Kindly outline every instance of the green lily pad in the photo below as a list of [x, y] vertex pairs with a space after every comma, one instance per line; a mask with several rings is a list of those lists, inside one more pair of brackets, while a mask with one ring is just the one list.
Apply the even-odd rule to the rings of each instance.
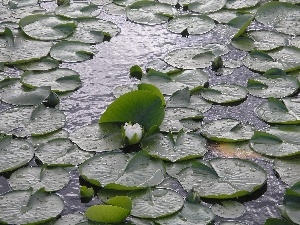
[[77, 24], [76, 29], [72, 36], [70, 36], [65, 40], [72, 41], [78, 41], [91, 44], [102, 43], [105, 36], [113, 37], [117, 35], [120, 31], [120, 29], [117, 25], [112, 22], [94, 18], [95, 19], [85, 19], [79, 20]]
[[152, 25], [160, 24], [168, 22], [169, 18], [170, 18], [177, 14], [175, 7], [172, 6], [168, 4], [162, 3], [155, 1], [149, 1], [141, 0], [143, 1], [138, 1], [128, 6], [127, 5], [126, 12], [127, 18], [130, 20], [141, 24]]
[[0, 141], [0, 173], [13, 170], [23, 166], [25, 165], [33, 158], [34, 154], [34, 149], [32, 145], [28, 142], [24, 140], [22, 140], [12, 139], [11, 137], [7, 136], [8, 137], [1, 138]]
[[201, 90], [201, 96], [205, 99], [211, 102], [220, 104], [225, 103], [230, 103], [240, 101], [246, 99], [247, 97], [248, 92], [246, 88], [242, 86], [234, 84], [217, 84], [209, 88], [205, 88]]
[[220, 23], [227, 23], [231, 20], [237, 17], [237, 12], [234, 10], [230, 10], [222, 8], [223, 9], [218, 10], [218, 11], [207, 14], [209, 17], [216, 21]]
[[115, 197], [108, 199], [109, 200], [105, 203], [107, 204], [116, 206], [129, 210], [127, 211], [131, 211], [132, 207], [132, 200], [127, 196], [115, 196]]
[[13, 191], [0, 195], [0, 220], [5, 223], [10, 224], [37, 224], [52, 219], [56, 217], [63, 211], [64, 207], [64, 202], [60, 197], [55, 194], [49, 194], [42, 191], [37, 191], [32, 195], [31, 191]]
[[283, 205], [280, 205], [279, 208], [283, 217], [287, 218], [288, 220], [294, 222], [292, 223], [299, 224], [300, 222], [300, 203], [299, 205], [300, 197], [300, 192], [299, 190], [300, 182], [297, 182], [291, 187], [286, 190], [283, 200]]
[[104, 12], [111, 15], [122, 15], [122, 16], [126, 14], [126, 7], [124, 6], [117, 5], [113, 3], [109, 3], [109, 4], [104, 5], [102, 9], [103, 11]]
[[279, 125], [277, 126], [273, 126], [265, 132], [255, 132], [250, 141], [250, 147], [257, 152], [265, 155], [277, 157], [284, 157], [289, 156], [296, 155], [300, 153], [300, 142], [298, 141], [300, 136], [300, 130], [297, 126], [293, 125]]
[[172, 32], [177, 33], [181, 33], [186, 30], [187, 30], [188, 34], [192, 35], [203, 34], [213, 29], [215, 25], [214, 20], [209, 17], [205, 15], [192, 15], [186, 14], [188, 15], [181, 15], [174, 18], [170, 21], [169, 20], [167, 29]]
[[7, 134], [12, 134], [21, 137], [32, 135], [42, 135], [46, 134], [51, 133], [62, 128], [65, 124], [65, 117], [64, 113], [56, 109], [52, 108], [47, 108], [41, 104], [36, 107], [32, 107], [14, 108], [6, 110], [1, 112], [0, 123], [0, 131]]
[[34, 15], [29, 15], [23, 18], [19, 21], [19, 25], [22, 30], [29, 36], [36, 39], [49, 41], [50, 40], [57, 40], [65, 38], [72, 34], [74, 32], [76, 25], [72, 20], [67, 19], [63, 17], [43, 14], [36, 14]]
[[174, 215], [169, 216], [158, 219], [155, 220], [155, 222], [161, 225], [175, 225], [173, 224], [180, 225], [184, 225], [205, 224], [209, 224], [214, 218], [215, 217], [212, 211], [208, 208], [200, 204], [185, 202], [183, 206], [179, 212], [174, 214]]
[[29, 87], [32, 88], [44, 86], [51, 86], [51, 90], [55, 92], [62, 92], [73, 91], [79, 88], [81, 85], [80, 75], [75, 71], [70, 69], [64, 68], [58, 68], [53, 70], [47, 71], [28, 71], [24, 72], [21, 76], [21, 81], [24, 85]]
[[83, 3], [73, 3], [69, 5], [61, 5], [55, 8], [55, 14], [69, 18], [87, 18], [96, 17], [100, 12], [98, 6], [93, 4], [90, 4], [82, 2]]
[[197, 12], [203, 14], [209, 13], [210, 12], [214, 12], [219, 10], [225, 6], [226, 2], [226, 0], [220, 0], [216, 2], [217, 1], [209, 0], [198, 1], [190, 0], [179, 0], [179, 4], [183, 5], [187, 5], [188, 3], [188, 8], [190, 11]]
[[244, 15], [240, 15], [235, 18], [231, 20], [227, 23], [228, 25], [237, 29], [235, 33], [234, 37], [238, 37], [242, 35], [246, 30], [247, 28], [250, 24], [254, 18], [255, 17], [251, 14], [242, 14]]
[[188, 47], [184, 48], [176, 49], [168, 53], [167, 54], [164, 59], [165, 62], [177, 68], [187, 69], [191, 69], [204, 68], [210, 66], [212, 61], [213, 61], [216, 56], [225, 54], [229, 51], [227, 47], [227, 46], [219, 44], [210, 44], [212, 45], [207, 45], [203, 47]]
[[161, 160], [152, 159], [145, 151], [141, 151], [131, 158], [123, 153], [102, 153], [84, 162], [80, 167], [80, 175], [89, 181], [96, 185], [101, 186], [108, 189], [123, 190], [130, 190], [141, 189], [145, 188], [149, 186], [154, 186], [160, 183], [164, 178], [164, 167]]
[[245, 211], [245, 207], [243, 204], [236, 201], [223, 201], [223, 202], [212, 205], [211, 209], [214, 214], [223, 218], [235, 218], [239, 217], [243, 215]]
[[121, 130], [120, 127], [109, 124], [108, 125], [102, 124], [91, 124], [80, 128], [71, 133], [70, 136], [71, 141], [75, 143], [82, 149], [86, 151], [93, 151], [98, 152], [109, 151], [117, 149], [124, 147], [124, 144], [122, 140]]
[[38, 2], [38, 0], [2, 0], [2, 4], [8, 6], [13, 5], [18, 8], [29, 6], [36, 5]]
[[61, 41], [51, 47], [50, 54], [54, 59], [65, 62], [78, 62], [85, 61], [91, 59], [92, 56], [98, 52], [96, 48], [87, 43], [76, 41]]
[[0, 99], [4, 102], [15, 105], [24, 105], [22, 106], [36, 105], [40, 104], [50, 95], [51, 87], [47, 86], [43, 86], [35, 88], [29, 88], [21, 84], [20, 79], [16, 78], [7, 78], [1, 81], [0, 82]]
[[44, 57], [46, 58], [42, 58], [39, 60], [34, 61], [21, 64], [17, 64], [16, 67], [23, 70], [43, 71], [53, 69], [58, 67], [59, 66], [59, 62], [56, 60], [50, 57]]
[[269, 218], [265, 221], [264, 225], [294, 225], [294, 223], [292, 223], [286, 220], [275, 218]]
[[273, 163], [274, 165], [274, 169], [279, 175], [281, 180], [290, 186], [291, 186], [300, 180], [300, 176], [299, 172], [300, 166], [299, 159], [294, 157], [293, 159], [275, 159]]
[[153, 60], [148, 62], [146, 66], [146, 71], [154, 70], [159, 72], [169, 74], [167, 75], [172, 75], [174, 73], [180, 72], [181, 70], [172, 66], [169, 65], [161, 59], [155, 59]]
[[248, 91], [253, 95], [262, 98], [268, 98], [272, 97], [277, 98], [281, 98], [286, 97], [292, 95], [298, 91], [299, 87], [299, 80], [293, 76], [287, 75], [282, 70], [276, 69], [271, 69], [261, 76], [256, 77], [249, 79], [248, 78], [247, 87]]
[[69, 182], [71, 178], [69, 173], [65, 170], [61, 168], [57, 167], [53, 168], [41, 167], [25, 167], [20, 169], [19, 169], [12, 174], [9, 179], [9, 184], [13, 190], [27, 190], [31, 187], [34, 192], [42, 188], [48, 192], [57, 191], [65, 187]]
[[232, 142], [248, 140], [251, 138], [254, 133], [254, 127], [250, 125], [246, 124], [243, 124], [237, 120], [233, 119], [218, 119], [220, 120], [215, 120], [207, 123], [202, 126], [201, 130], [201, 134], [207, 138], [211, 140], [225, 142]]
[[134, 217], [154, 219], [170, 215], [180, 210], [184, 206], [184, 201], [181, 195], [174, 191], [166, 189], [153, 189], [147, 188], [149, 189], [139, 191], [137, 192], [133, 192], [129, 195], [132, 199], [133, 204], [131, 213]]
[[181, 160], [186, 160], [188, 159], [201, 157], [207, 152], [206, 143], [206, 139], [197, 134], [191, 133], [187, 133], [181, 130], [176, 136], [170, 133], [166, 135], [159, 133], [150, 136], [142, 141], [142, 148], [147, 151], [151, 156], [156, 157], [173, 162]]
[[41, 145], [37, 148], [35, 152], [35, 156], [39, 158], [43, 163], [48, 165], [55, 166], [59, 165], [60, 166], [76, 166], [82, 163], [86, 160], [93, 156], [93, 153], [91, 153], [81, 150], [68, 139], [66, 138], [57, 138], [49, 141]]
[[123, 123], [128, 122], [137, 123], [143, 127], [146, 132], [153, 126], [158, 126], [162, 123], [164, 116], [164, 108], [161, 101], [160, 97], [146, 90], [138, 90], [127, 93], [123, 95], [118, 98], [108, 106], [106, 110], [99, 119], [99, 123]]
[[179, 181], [185, 190], [195, 190], [201, 197], [222, 199], [231, 198], [247, 195], [263, 186], [266, 181], [267, 176], [265, 171], [260, 166], [253, 162], [236, 158], [230, 158], [226, 159], [220, 158], [210, 160], [209, 162], [201, 162], [197, 161], [178, 164], [174, 163], [167, 167], [167, 172]]
[[261, 0], [250, 0], [246, 1], [240, 0], [230, 0], [226, 3], [225, 7], [229, 9], [239, 9], [253, 7], [257, 5], [260, 1]]
[[67, 138], [69, 137], [69, 133], [66, 131], [62, 129], [55, 131], [51, 133], [45, 135], [35, 136], [31, 136], [27, 138], [28, 141], [33, 144], [34, 147], [36, 148], [42, 144], [43, 144], [51, 140], [58, 138]]
[[300, 100], [297, 99], [299, 98], [287, 98], [280, 100], [279, 100], [275, 98], [269, 98], [268, 101], [261, 104], [255, 109], [255, 112], [257, 116], [268, 123], [275, 124], [299, 124], [300, 122], [300, 113], [299, 115]]
[[[257, 11], [256, 18], [256, 20], [264, 24], [265, 25], [272, 26], [279, 32], [292, 35], [299, 35], [300, 33], [300, 32], [296, 24], [299, 23], [300, 17], [299, 19], [299, 15], [300, 7], [294, 4], [286, 2], [268, 2], [260, 7]], [[281, 15], [285, 15], [284, 17]]]

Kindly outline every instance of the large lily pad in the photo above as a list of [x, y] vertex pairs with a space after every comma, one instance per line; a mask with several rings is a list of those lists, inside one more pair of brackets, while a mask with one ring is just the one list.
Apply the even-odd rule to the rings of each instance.
[[72, 20], [67, 19], [63, 17], [43, 14], [36, 14], [34, 15], [29, 15], [25, 17], [20, 20], [19, 25], [24, 32], [29, 36], [36, 39], [49, 41], [50, 40], [56, 40], [65, 38], [73, 33], [75, 29], [76, 25]]
[[34, 154], [34, 149], [32, 145], [28, 142], [24, 140], [20, 140], [12, 139], [11, 137], [7, 136], [8, 137], [1, 138], [0, 141], [0, 173], [16, 169], [25, 165], [33, 158]]
[[230, 0], [226, 3], [225, 7], [229, 9], [240, 9], [244, 8], [253, 7], [259, 3], [261, 1], [259, 0], [246, 0], [248, 1], [240, 0]]
[[118, 149], [124, 147], [124, 144], [122, 140], [121, 129], [117, 126], [101, 124], [92, 124], [85, 126], [76, 130], [70, 134], [70, 139], [75, 143], [81, 148], [86, 151], [91, 151], [100, 152], [113, 150]]
[[242, 14], [244, 15], [240, 15], [226, 23], [232, 27], [236, 28], [236, 31], [234, 37], [238, 37], [242, 35], [246, 30], [247, 28], [250, 24], [254, 18], [254, 15], [250, 14]]
[[264, 75], [252, 78], [248, 80], [247, 84], [247, 88], [252, 95], [263, 98], [267, 98], [272, 97], [277, 98], [281, 98], [292, 95], [293, 94], [298, 91], [299, 85], [299, 80], [293, 76], [287, 75], [281, 70], [277, 69], [269, 69]]
[[37, 105], [42, 103], [49, 95], [51, 91], [51, 87], [47, 86], [45, 86], [34, 88], [29, 88], [25, 86], [22, 85], [19, 78], [7, 78], [2, 81], [0, 81], [0, 99], [5, 102], [10, 104], [17, 105]]
[[54, 194], [49, 194], [42, 191], [37, 191], [32, 195], [31, 191], [12, 191], [7, 193], [0, 195], [0, 220], [5, 223], [10, 224], [35, 224], [43, 222], [54, 218], [60, 214], [64, 208], [64, 203], [62, 199], [58, 196]]
[[76, 41], [61, 41], [51, 47], [50, 54], [54, 59], [65, 62], [79, 62], [91, 59], [92, 56], [98, 52], [96, 48], [87, 43]]
[[300, 130], [298, 126], [292, 125], [280, 125], [276, 126], [273, 126], [265, 132], [256, 132], [253, 136], [250, 141], [250, 147], [257, 152], [265, 155], [277, 157], [284, 157], [289, 156], [296, 155], [300, 153], [300, 144], [299, 140], [300, 136]]
[[50, 133], [55, 131], [63, 127], [65, 123], [65, 117], [64, 113], [56, 109], [52, 108], [48, 108], [42, 105], [39, 105], [36, 107], [13, 108], [1, 112], [0, 122], [1, 126], [0, 127], [0, 131], [8, 134], [12, 134], [21, 137], [32, 135], [42, 135]]
[[215, 120], [207, 123], [202, 126], [201, 130], [201, 134], [208, 138], [208, 139], [216, 141], [228, 142], [232, 142], [248, 140], [251, 138], [254, 133], [254, 127], [250, 125], [246, 124], [243, 124], [237, 120], [233, 119], [218, 119], [220, 120]]
[[261, 104], [255, 109], [255, 112], [259, 118], [260, 118], [268, 123], [277, 124], [299, 124], [300, 122], [300, 112], [299, 114], [300, 100], [297, 98], [287, 98], [280, 100], [279, 100], [275, 98], [269, 98], [268, 101]]
[[45, 164], [53, 166], [53, 165], [68, 166], [76, 166], [82, 163], [89, 158], [93, 156], [93, 153], [91, 153], [81, 150], [68, 139], [66, 138], [57, 138], [49, 141], [41, 145], [37, 148], [35, 152], [35, 156], [37, 157]]
[[291, 186], [300, 180], [300, 176], [299, 172], [300, 168], [299, 158], [295, 157], [292, 159], [275, 159], [273, 163], [274, 165], [274, 169], [279, 175], [281, 180], [290, 186]]
[[27, 190], [31, 188], [34, 192], [42, 188], [48, 192], [57, 191], [63, 188], [67, 185], [71, 178], [68, 172], [61, 168], [57, 167], [53, 168], [41, 167], [25, 167], [16, 171], [10, 176], [9, 183], [13, 190]]
[[205, 147], [206, 143], [206, 139], [197, 134], [191, 133], [186, 133], [182, 130], [175, 136], [170, 133], [166, 135], [159, 133], [153, 135], [149, 137], [142, 141], [142, 148], [147, 151], [152, 156], [167, 160], [174, 162], [180, 160], [185, 160], [193, 158], [201, 157], [207, 152], [207, 148]]
[[[297, 28], [300, 28], [296, 25], [299, 24], [300, 16], [299, 18], [300, 12], [300, 7], [294, 4], [285, 2], [270, 2], [261, 6], [257, 11], [256, 20], [264, 24], [269, 26], [273, 26], [278, 32], [280, 32], [292, 35], [298, 35], [300, 34], [300, 30]], [[281, 16], [284, 15], [286, 16]]]
[[181, 15], [176, 17], [170, 21], [169, 21], [167, 29], [175, 33], [181, 33], [185, 31], [186, 30], [190, 35], [203, 34], [213, 29], [215, 25], [214, 20], [207, 16], [203, 15], [192, 15], [186, 14], [188, 15]]
[[28, 71], [24, 72], [21, 76], [21, 81], [24, 85], [29, 87], [32, 88], [44, 86], [51, 86], [51, 90], [55, 92], [63, 92], [72, 91], [78, 89], [81, 85], [80, 75], [75, 71], [70, 69], [64, 68], [58, 68], [53, 70], [47, 71]]
[[141, 189], [145, 188], [149, 186], [154, 186], [160, 183], [164, 178], [164, 167], [162, 161], [153, 159], [144, 151], [141, 151], [132, 157], [123, 153], [103, 153], [99, 154], [92, 158], [84, 162], [80, 167], [80, 175], [89, 181], [96, 185], [101, 186], [108, 189], [125, 190], [130, 190]]
[[84, 2], [80, 3], [74, 3], [65, 5], [61, 5], [56, 8], [55, 10], [55, 14], [69, 18], [87, 18], [96, 17], [100, 12], [98, 6], [93, 4], [89, 4]]
[[222, 103], [230, 103], [239, 101], [244, 100], [247, 96], [248, 92], [246, 88], [242, 86], [234, 84], [219, 84], [212, 86], [209, 88], [205, 88], [201, 90], [201, 96], [208, 101], [221, 104]]
[[160, 97], [146, 90], [137, 90], [125, 94], [121, 96], [108, 106], [106, 110], [99, 119], [99, 123], [120, 123], [124, 124], [126, 122], [138, 123], [140, 125], [147, 131], [154, 125], [159, 126], [163, 120], [164, 116], [164, 108]]
[[50, 57], [46, 57], [35, 61], [19, 64], [16, 65], [16, 67], [20, 69], [25, 70], [43, 71], [53, 69], [58, 67], [59, 66], [59, 62], [56, 60]]
[[224, 7], [226, 3], [226, 0], [220, 0], [216, 2], [217, 1], [209, 0], [203, 0], [199, 1], [189, 0], [180, 0], [179, 3], [179, 4], [183, 5], [187, 5], [188, 3], [188, 8], [189, 10], [203, 14], [217, 11]]
[[146, 1], [142, 0], [144, 1], [138, 1], [126, 7], [126, 14], [128, 19], [138, 23], [150, 25], [153, 25], [165, 23], [169, 20], [169, 18], [174, 16], [175, 14], [176, 16], [176, 8], [168, 4], [162, 3], [155, 1]]
[[167, 171], [170, 175], [178, 179], [185, 190], [195, 190], [200, 196], [208, 198], [216, 198], [221, 199], [232, 198], [247, 195], [263, 186], [266, 181], [267, 176], [265, 171], [260, 166], [253, 162], [245, 160], [234, 158], [225, 159], [221, 158], [217, 158], [205, 163], [203, 162], [192, 162], [182, 163], [178, 165], [176, 163], [168, 166]]

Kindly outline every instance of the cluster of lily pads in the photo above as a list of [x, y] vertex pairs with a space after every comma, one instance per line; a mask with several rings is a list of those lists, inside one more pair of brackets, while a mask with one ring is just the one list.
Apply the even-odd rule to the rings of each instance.
[[[116, 98], [101, 116], [98, 123], [87, 125], [69, 134], [63, 130], [66, 119], [64, 113], [56, 108], [61, 94], [73, 91], [81, 87], [80, 75], [75, 71], [60, 67], [60, 62], [77, 62], [88, 60], [96, 51], [95, 45], [120, 33], [119, 28], [111, 22], [98, 19], [99, 1], [58, 5], [53, 11], [46, 11], [37, 4], [37, 0], [3, 0], [1, 5], [0, 60], [1, 64], [0, 85], [0, 100], [12, 106], [0, 113], [0, 151], [0, 173], [8, 174], [11, 191], [0, 195], [0, 222], [11, 224], [91, 224], [112, 223], [137, 224], [210, 224], [217, 215], [233, 219], [243, 214], [243, 205], [236, 201], [227, 201], [251, 194], [267, 183], [267, 172], [256, 163], [250, 160], [235, 158], [216, 158], [208, 161], [201, 159], [208, 150], [207, 141], [248, 143], [251, 149], [273, 160], [275, 169], [283, 182], [289, 185], [280, 208], [282, 215], [286, 220], [268, 219], [265, 224], [300, 224], [299, 183], [299, 164], [297, 159], [287, 157], [299, 155], [299, 143], [300, 103], [298, 99], [300, 66], [299, 31], [300, 10], [299, 1], [230, 1], [124, 1], [116, 0], [102, 8], [109, 13], [114, 13], [116, 9], [125, 10], [128, 20], [147, 25], [166, 23], [169, 31], [187, 36], [203, 34], [213, 29], [217, 23], [223, 24], [233, 39], [229, 44], [211, 44], [182, 48], [171, 51], [162, 59], [148, 63], [145, 74], [139, 66], [133, 66], [129, 74], [140, 81], [133, 87], [118, 87], [113, 91]], [[57, 220], [64, 208], [64, 202], [55, 192], [65, 187], [70, 180], [69, 169], [79, 165], [79, 175], [91, 185], [100, 189], [96, 196], [104, 203], [88, 208], [84, 215], [79, 213], [64, 216]], [[203, 123], [203, 114], [209, 110], [213, 104], [237, 104], [243, 102], [249, 94], [266, 100], [255, 109], [256, 115], [271, 126], [267, 130], [259, 131], [252, 126], [230, 118], [226, 118]], [[226, 75], [243, 65], [262, 74], [248, 80], [246, 87], [234, 84], [224, 84], [208, 85], [209, 75], [201, 69], [210, 67], [219, 75]], [[231, 47], [250, 52], [241, 62], [222, 60], [223, 55], [229, 52]], [[176, 180], [187, 194], [183, 195], [170, 188], [170, 181]], [[201, 203], [202, 199], [220, 199], [222, 204], [215, 204], [210, 208]], [[94, 196], [94, 191], [84, 186], [80, 190], [83, 197]], [[247, 29], [253, 20], [264, 25], [262, 30]], [[25, 71], [19, 75], [11, 76], [9, 66]], [[40, 166], [33, 167], [25, 166], [33, 159], [38, 159]], [[231, 224], [236, 222], [224, 221], [219, 224]], [[224, 213], [230, 207], [230, 212]]]

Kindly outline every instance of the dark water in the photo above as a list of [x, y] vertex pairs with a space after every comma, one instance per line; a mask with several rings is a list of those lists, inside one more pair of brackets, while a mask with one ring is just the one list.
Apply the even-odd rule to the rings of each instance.
[[[93, 59], [85, 62], [70, 64], [62, 64], [61, 67], [67, 67], [75, 70], [80, 73], [83, 84], [81, 88], [75, 92], [70, 97], [64, 98], [61, 102], [61, 108], [65, 113], [67, 117], [67, 124], [65, 129], [70, 132], [80, 127], [97, 121], [107, 105], [113, 100], [112, 92], [115, 87], [126, 84], [131, 85], [136, 81], [129, 78], [129, 68], [134, 65], [139, 65], [143, 68], [149, 61], [163, 57], [167, 52], [180, 47], [201, 45], [207, 43], [230, 43], [230, 37], [223, 25], [218, 25], [213, 31], [203, 35], [184, 37], [178, 34], [174, 34], [167, 31], [166, 25], [148, 26], [140, 25], [126, 20], [125, 15], [114, 16], [103, 13], [101, 13], [99, 17], [116, 23], [121, 29], [121, 33], [109, 41], [96, 45], [99, 52]], [[241, 217], [234, 220], [241, 220], [246, 224], [263, 224], [266, 219], [272, 217], [281, 217], [276, 204], [280, 204], [286, 186], [277, 178], [273, 172], [270, 160], [254, 158], [254, 160], [268, 172], [268, 182], [264, 189], [247, 199], [241, 199], [246, 208], [246, 213]], [[215, 105], [209, 111], [205, 113], [205, 120], [209, 120], [228, 117], [236, 118], [244, 122], [249, 122], [259, 130], [267, 126], [255, 116], [253, 110], [262, 100], [249, 96], [246, 101], [236, 106], [221, 106]], [[99, 202], [95, 199], [88, 203], [81, 203], [79, 195], [79, 179], [77, 169], [71, 172], [73, 178], [67, 187], [59, 192], [66, 202], [66, 207], [62, 215], [79, 211], [83, 212], [88, 207]], [[226, 83], [234, 83], [245, 85], [248, 78], [257, 75], [244, 67], [236, 69], [231, 75], [216, 76], [210, 69], [205, 70], [210, 74], [209, 84]], [[240, 60], [246, 53], [236, 50], [232, 47], [230, 53], [224, 56], [224, 60], [232, 59]], [[5, 178], [0, 177], [0, 192], [8, 191], [9, 187]], [[208, 159], [222, 155], [212, 147], [210, 152], [204, 157]], [[2, 109], [7, 108], [3, 104]]]

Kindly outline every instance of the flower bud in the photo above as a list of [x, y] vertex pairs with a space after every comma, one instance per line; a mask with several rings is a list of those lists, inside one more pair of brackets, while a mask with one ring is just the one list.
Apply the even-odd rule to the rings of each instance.
[[129, 122], [130, 123], [125, 123], [125, 124], [122, 128], [122, 136], [125, 142], [130, 145], [136, 144], [140, 142], [142, 138], [143, 132], [143, 130], [141, 126], [137, 123], [133, 125]]

